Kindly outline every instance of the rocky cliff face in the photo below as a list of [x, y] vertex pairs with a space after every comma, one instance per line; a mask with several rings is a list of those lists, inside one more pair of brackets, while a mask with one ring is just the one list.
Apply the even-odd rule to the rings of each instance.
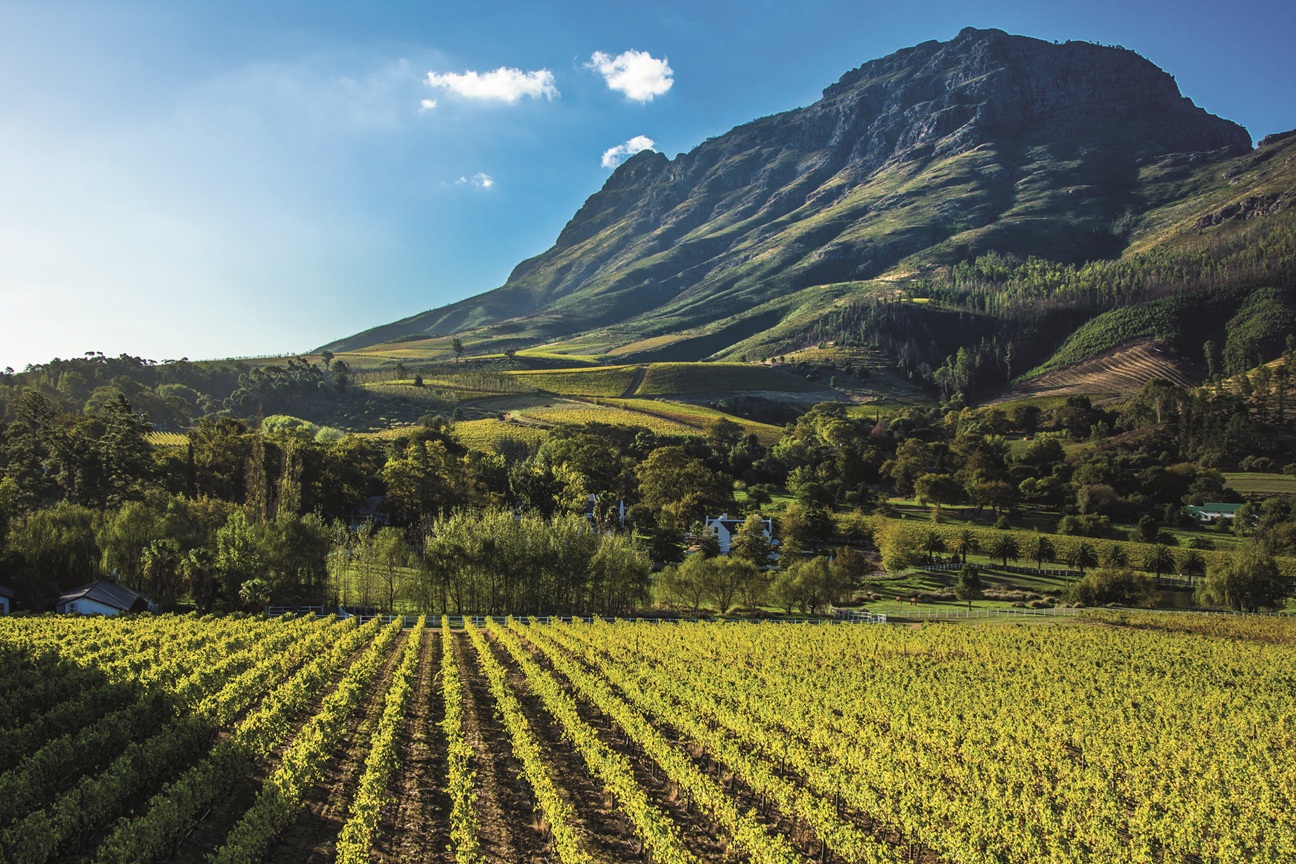
[[643, 151], [620, 166], [565, 226], [552, 249], [519, 265], [499, 290], [401, 323], [406, 332], [447, 333], [522, 313], [533, 315], [529, 331], [552, 338], [595, 327], [625, 326], [640, 336], [718, 320], [810, 286], [876, 276], [916, 253], [955, 259], [995, 248], [1075, 261], [1118, 254], [1124, 242], [1114, 225], [1143, 206], [1139, 170], [1172, 154], [1200, 154], [1202, 159], [1224, 158], [1251, 148], [1244, 128], [1206, 113], [1180, 94], [1172, 77], [1132, 51], [1083, 43], [1054, 44], [992, 30], [966, 29], [950, 42], [927, 42], [850, 70], [813, 105], [745, 124], [673, 159]]

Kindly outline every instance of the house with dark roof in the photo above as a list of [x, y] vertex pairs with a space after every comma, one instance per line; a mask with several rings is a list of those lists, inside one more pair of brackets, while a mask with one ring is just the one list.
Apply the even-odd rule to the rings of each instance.
[[55, 612], [62, 614], [87, 614], [112, 615], [151, 611], [156, 611], [156, 605], [145, 595], [108, 580], [97, 580], [62, 594], [56, 603]]
[[0, 616], [6, 615], [10, 614], [14, 595], [12, 590], [4, 586], [0, 586]]
[[[726, 512], [716, 517], [706, 517], [704, 523], [705, 529], [714, 533], [719, 541], [720, 554], [728, 555], [730, 551], [731, 541], [741, 528], [746, 518], [730, 518]], [[773, 544], [772, 518], [766, 517], [761, 520], [764, 526], [765, 539]]]

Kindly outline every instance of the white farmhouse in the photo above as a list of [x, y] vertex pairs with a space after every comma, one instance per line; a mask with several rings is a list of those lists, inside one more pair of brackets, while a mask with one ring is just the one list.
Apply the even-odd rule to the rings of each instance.
[[[739, 532], [745, 520], [741, 518], [736, 519], [730, 518], [726, 512], [716, 517], [706, 517], [704, 524], [705, 529], [714, 532], [719, 542], [720, 554], [729, 555], [732, 538]], [[772, 518], [767, 517], [762, 519], [765, 537], [768, 542], [773, 543]]]
[[55, 612], [62, 614], [96, 614], [109, 616], [129, 612], [156, 611], [156, 607], [147, 596], [115, 583], [107, 580], [99, 580], [79, 587], [61, 595], [56, 603]]
[[1223, 520], [1230, 520], [1235, 518], [1238, 510], [1242, 505], [1234, 503], [1207, 502], [1199, 506], [1190, 505], [1184, 508], [1186, 514], [1202, 523], [1210, 524]]

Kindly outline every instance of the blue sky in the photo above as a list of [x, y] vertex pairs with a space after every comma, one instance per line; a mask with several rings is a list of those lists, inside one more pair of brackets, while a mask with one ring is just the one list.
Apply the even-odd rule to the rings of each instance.
[[647, 142], [671, 157], [748, 120], [811, 103], [847, 69], [924, 40], [948, 40], [964, 26], [993, 27], [1050, 40], [1080, 39], [1130, 47], [1175, 75], [1182, 91], [1205, 109], [1245, 125], [1255, 138], [1296, 127], [1296, 3], [1285, 2], [833, 2], [829, 0], [452, 3], [302, 2], [8, 2], [0, 0], [0, 366], [20, 367], [93, 350], [163, 359], [291, 353], [496, 287], [520, 260], [545, 250], [580, 204], [603, 184], [617, 156]]

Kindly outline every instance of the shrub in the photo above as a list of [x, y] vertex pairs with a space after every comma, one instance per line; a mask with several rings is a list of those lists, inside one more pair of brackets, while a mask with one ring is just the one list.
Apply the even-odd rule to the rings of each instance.
[[1069, 601], [1087, 606], [1113, 604], [1132, 606], [1152, 606], [1160, 596], [1154, 577], [1147, 574], [1137, 573], [1127, 568], [1102, 568], [1091, 572], [1070, 586], [1066, 596]]

